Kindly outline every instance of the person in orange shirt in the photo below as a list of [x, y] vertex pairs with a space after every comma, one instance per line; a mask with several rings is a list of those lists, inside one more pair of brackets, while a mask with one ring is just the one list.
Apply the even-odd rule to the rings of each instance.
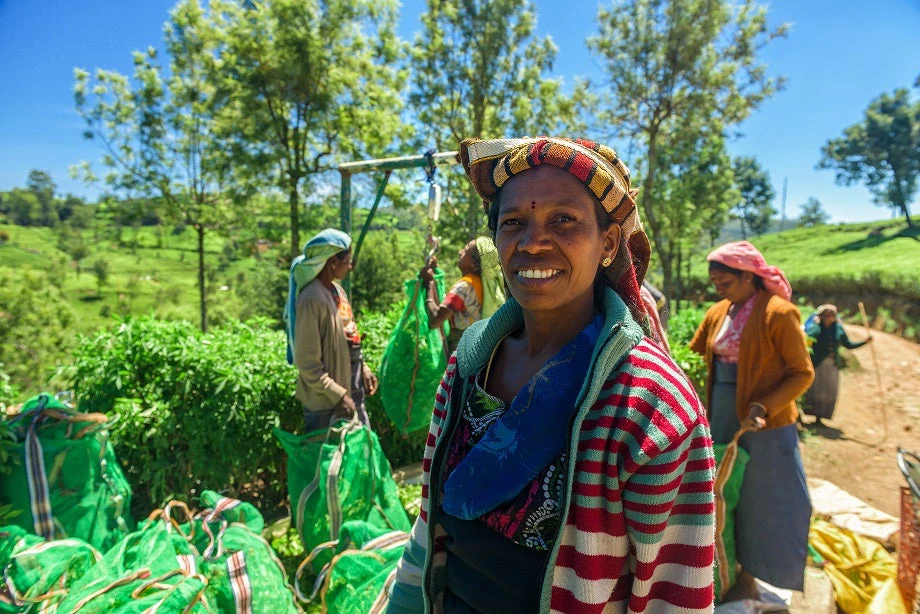
[[728, 444], [739, 430], [746, 430], [738, 445], [750, 454], [735, 514], [737, 557], [742, 568], [735, 585], [726, 593], [724, 601], [758, 597], [755, 577], [782, 589], [803, 590], [811, 506], [798, 444], [796, 399], [808, 389], [815, 377], [796, 306], [790, 302], [792, 288], [781, 269], [768, 265], [759, 251], [747, 241], [724, 244], [708, 255], [710, 279], [723, 300], [709, 308], [689, 347], [704, 357], [709, 371], [706, 400], [713, 443]]

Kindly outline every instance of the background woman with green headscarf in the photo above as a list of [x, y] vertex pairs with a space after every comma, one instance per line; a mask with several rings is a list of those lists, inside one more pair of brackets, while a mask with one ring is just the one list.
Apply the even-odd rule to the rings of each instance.
[[429, 328], [433, 330], [449, 319], [450, 331], [448, 338], [448, 348], [451, 353], [455, 350], [462, 334], [473, 322], [490, 317], [505, 301], [504, 282], [495, 246], [489, 237], [480, 237], [468, 242], [458, 253], [458, 266], [463, 276], [454, 284], [438, 305], [434, 288], [433, 268], [437, 265], [436, 259], [420, 272], [421, 279], [428, 283], [428, 298], [426, 304], [429, 314]]
[[348, 418], [357, 413], [361, 422], [370, 427], [364, 404], [364, 394], [375, 394], [377, 387], [377, 378], [363, 362], [360, 337], [348, 297], [340, 283], [352, 268], [351, 253], [351, 239], [346, 233], [329, 227], [311, 238], [304, 247], [304, 253], [292, 262], [289, 279], [289, 295], [284, 314], [284, 318], [288, 339], [288, 362], [298, 367], [296, 395], [303, 405], [307, 431], [327, 427], [339, 418]]

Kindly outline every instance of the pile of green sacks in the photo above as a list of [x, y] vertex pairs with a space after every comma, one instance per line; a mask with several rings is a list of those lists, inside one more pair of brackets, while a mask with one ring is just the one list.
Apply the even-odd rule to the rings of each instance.
[[[0, 528], [0, 561], [8, 581], [0, 592], [0, 612], [26, 612], [40, 605], [45, 612], [96, 614], [108, 613], [131, 614], [152, 611], [167, 614], [183, 612], [279, 612], [299, 612], [291, 589], [286, 583], [285, 572], [270, 546], [261, 536], [264, 522], [258, 511], [250, 504], [224, 497], [213, 491], [203, 491], [200, 502], [207, 508], [192, 517], [184, 503], [174, 502], [155, 512], [140, 528], [119, 540], [103, 556], [88, 543], [77, 539], [46, 541], [15, 526]], [[182, 520], [173, 517], [178, 510], [184, 511]]]

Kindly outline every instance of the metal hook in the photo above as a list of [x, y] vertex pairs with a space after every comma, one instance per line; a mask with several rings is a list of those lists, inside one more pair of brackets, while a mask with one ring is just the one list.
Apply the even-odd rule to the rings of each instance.
[[426, 176], [427, 181], [430, 183], [434, 183], [434, 177], [437, 171], [433, 157], [434, 151], [430, 149], [424, 153], [424, 157], [425, 157], [427, 161], [427, 165], [424, 169]]

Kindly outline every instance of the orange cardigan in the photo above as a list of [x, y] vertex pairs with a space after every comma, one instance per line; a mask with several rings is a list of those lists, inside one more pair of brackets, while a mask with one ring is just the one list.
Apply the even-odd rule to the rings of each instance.
[[[739, 356], [736, 407], [739, 422], [747, 418], [751, 401], [760, 403], [767, 409], [766, 428], [776, 428], [795, 423], [798, 413], [795, 400], [808, 389], [814, 378], [814, 371], [808, 352], [797, 306], [778, 296], [761, 291], [742, 333]], [[709, 308], [689, 347], [704, 357], [708, 368], [707, 407], [711, 405], [713, 372], [713, 344], [731, 304], [729, 300], [722, 300]]]

